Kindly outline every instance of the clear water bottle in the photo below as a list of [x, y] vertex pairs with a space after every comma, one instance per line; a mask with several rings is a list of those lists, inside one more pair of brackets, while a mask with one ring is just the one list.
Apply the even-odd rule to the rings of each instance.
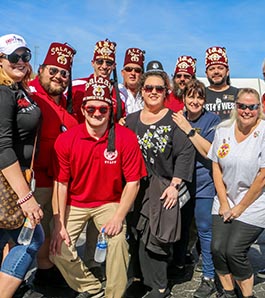
[[101, 232], [98, 236], [94, 258], [95, 261], [99, 263], [101, 263], [105, 261], [107, 249], [107, 237], [104, 232], [105, 232], [103, 228]]
[[31, 242], [34, 232], [35, 228], [33, 228], [29, 219], [30, 218], [26, 218], [26, 219], [18, 237], [17, 242], [20, 244], [25, 245], [29, 245]]

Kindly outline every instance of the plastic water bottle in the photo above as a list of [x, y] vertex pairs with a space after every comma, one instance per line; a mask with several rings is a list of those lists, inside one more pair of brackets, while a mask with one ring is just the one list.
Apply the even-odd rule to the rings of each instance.
[[94, 258], [95, 261], [99, 263], [101, 263], [105, 261], [107, 249], [107, 237], [104, 232], [104, 230], [103, 228], [101, 232], [98, 236]]
[[30, 218], [26, 218], [26, 219], [18, 237], [17, 242], [20, 244], [25, 245], [29, 245], [31, 242], [34, 232], [35, 228], [33, 228], [29, 219]]

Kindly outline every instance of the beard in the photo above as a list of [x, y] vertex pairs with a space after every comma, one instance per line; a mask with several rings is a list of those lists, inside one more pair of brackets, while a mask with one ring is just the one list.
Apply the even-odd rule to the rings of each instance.
[[225, 76], [219, 81], [214, 81], [210, 78], [208, 78], [208, 80], [210, 84], [211, 85], [216, 86], [220, 86], [226, 83], [227, 79], [227, 76]]
[[179, 84], [177, 84], [174, 80], [173, 82], [173, 89], [172, 91], [175, 96], [180, 98], [184, 95], [185, 87], [184, 89], [180, 88]]
[[48, 83], [44, 83], [43, 85], [42, 83], [42, 86], [44, 89], [49, 95], [54, 96], [60, 95], [64, 92], [66, 88], [62, 87], [64, 86], [59, 86], [55, 88], [50, 85], [52, 84]]
[[46, 78], [45, 82], [42, 74], [39, 75], [39, 80], [41, 85], [46, 92], [51, 96], [56, 96], [60, 95], [66, 90], [68, 83], [68, 81], [58, 81], [59, 85], [55, 86], [57, 87], [52, 86], [52, 81], [50, 80], [46, 81], [48, 80]]

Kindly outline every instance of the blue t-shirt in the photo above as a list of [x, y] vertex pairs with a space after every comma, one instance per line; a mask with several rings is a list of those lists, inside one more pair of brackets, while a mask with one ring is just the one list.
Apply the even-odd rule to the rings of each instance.
[[[212, 161], [203, 157], [197, 150], [196, 152], [196, 165], [194, 173], [193, 180], [189, 188], [192, 196], [194, 196], [198, 199], [199, 198], [213, 198], [216, 193], [213, 181], [212, 174]], [[211, 112], [209, 112], [204, 109], [200, 117], [193, 121], [189, 121], [192, 127], [196, 129], [196, 130], [200, 135], [211, 143], [214, 138], [216, 126], [220, 123], [221, 120], [219, 116]], [[185, 112], [185, 116], [187, 119], [187, 115]]]

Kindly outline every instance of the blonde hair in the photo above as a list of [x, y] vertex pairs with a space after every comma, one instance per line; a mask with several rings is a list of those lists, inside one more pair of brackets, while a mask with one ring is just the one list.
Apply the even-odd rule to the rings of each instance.
[[[28, 82], [31, 78], [32, 72], [32, 68], [30, 64], [31, 63], [25, 63], [27, 66], [27, 71], [25, 75], [21, 81], [19, 82], [18, 82], [21, 86], [24, 89], [28, 91], [29, 90], [28, 83]], [[14, 79], [13, 81], [8, 75], [7, 75], [2, 66], [0, 66], [0, 85], [10, 86], [15, 85]], [[1, 55], [0, 58], [1, 60]]]
[[[236, 104], [241, 97], [245, 94], [250, 94], [254, 96], [260, 104], [258, 111], [258, 119], [265, 119], [265, 116], [263, 112], [263, 106], [262, 106], [259, 93], [254, 89], [252, 88], [243, 88], [239, 90], [235, 103]], [[236, 107], [231, 111], [230, 118], [231, 119], [225, 120], [218, 125], [218, 127], [222, 126], [223, 127], [232, 126], [232, 124], [236, 121], [238, 114]]]

